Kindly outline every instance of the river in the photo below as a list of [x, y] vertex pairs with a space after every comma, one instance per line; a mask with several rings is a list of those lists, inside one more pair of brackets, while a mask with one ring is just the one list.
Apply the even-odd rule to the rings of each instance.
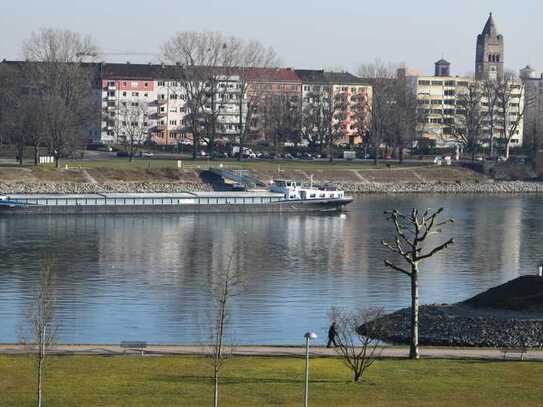
[[218, 271], [224, 268], [235, 246], [235, 267], [243, 272], [244, 284], [232, 301], [229, 340], [238, 344], [301, 344], [306, 330], [313, 329], [324, 339], [328, 324], [327, 314], [331, 307], [397, 309], [409, 305], [409, 282], [407, 277], [384, 267], [383, 259], [389, 255], [380, 242], [391, 237], [393, 230], [383, 215], [384, 209], [446, 208], [445, 214], [455, 219], [435, 241], [453, 236], [456, 242], [447, 251], [423, 263], [421, 277], [421, 303], [446, 303], [459, 301], [522, 274], [534, 273], [543, 257], [543, 195], [480, 195], [406, 194], [402, 195], [367, 195], [359, 197], [350, 206], [346, 218], [335, 215], [275, 215], [241, 214], [14, 217], [0, 217], [0, 342], [16, 342], [25, 335], [28, 310], [38, 282], [40, 258], [47, 255], [55, 261], [56, 319], [59, 323], [57, 341], [64, 343], [118, 343], [122, 340], [143, 340], [153, 343], [196, 344], [206, 342], [209, 336], [211, 293]]

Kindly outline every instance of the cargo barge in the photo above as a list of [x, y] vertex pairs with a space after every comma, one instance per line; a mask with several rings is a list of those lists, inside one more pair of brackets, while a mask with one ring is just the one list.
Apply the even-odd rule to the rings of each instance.
[[16, 194], [0, 196], [0, 215], [5, 214], [15, 215], [20, 214], [43, 214], [47, 215], [60, 214], [132, 214], [155, 213], [215, 213], [226, 212], [230, 213], [283, 212], [321, 212], [340, 211], [352, 201], [352, 197], [346, 197], [343, 192], [333, 187], [311, 188], [298, 187], [295, 181], [275, 180], [269, 191], [225, 192], [141, 193], [106, 193], [84, 194]]

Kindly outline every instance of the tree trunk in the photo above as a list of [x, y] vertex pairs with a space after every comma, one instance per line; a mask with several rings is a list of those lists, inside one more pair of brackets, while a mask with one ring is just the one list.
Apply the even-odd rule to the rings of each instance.
[[214, 407], [218, 407], [219, 405], [219, 376], [217, 371], [215, 371], [214, 378]]
[[[42, 405], [42, 361], [41, 354], [38, 361], [37, 382], [38, 380], [37, 387], [37, 407], [41, 407]], [[41, 352], [41, 349], [38, 351]]]
[[419, 357], [418, 340], [419, 342], [419, 334], [418, 330], [419, 326], [419, 304], [418, 281], [418, 267], [416, 266], [412, 266], [411, 275], [411, 338], [409, 358], [412, 359], [418, 359]]
[[36, 144], [34, 147], [34, 165], [37, 166], [39, 162], [39, 148]]

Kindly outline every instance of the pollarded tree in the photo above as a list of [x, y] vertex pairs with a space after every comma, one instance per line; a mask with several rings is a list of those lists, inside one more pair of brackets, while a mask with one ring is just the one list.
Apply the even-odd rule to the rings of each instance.
[[410, 278], [411, 286], [411, 339], [409, 355], [411, 359], [418, 359], [419, 355], [418, 345], [419, 331], [419, 296], [418, 281], [420, 270], [420, 263], [438, 253], [454, 243], [452, 238], [430, 249], [426, 248], [430, 236], [441, 232], [440, 227], [453, 222], [453, 219], [439, 220], [439, 215], [443, 212], [443, 208], [434, 211], [427, 209], [422, 214], [414, 207], [409, 215], [404, 214], [395, 209], [385, 212], [386, 219], [394, 224], [395, 230], [395, 237], [393, 241], [381, 241], [384, 246], [403, 258], [408, 267], [397, 265], [388, 260], [384, 260], [385, 266], [405, 274]]

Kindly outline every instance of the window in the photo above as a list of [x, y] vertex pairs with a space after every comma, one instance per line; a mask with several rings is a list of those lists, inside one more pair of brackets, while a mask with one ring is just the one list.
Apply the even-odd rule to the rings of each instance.
[[108, 86], [115, 86], [115, 81], [109, 81], [108, 84]]
[[115, 96], [115, 91], [109, 91], [108, 94], [108, 96], [113, 97]]
[[419, 85], [424, 86], [428, 86], [430, 85], [430, 81], [426, 80], [419, 80], [418, 83]]
[[139, 103], [137, 102], [133, 102], [132, 101], [131, 106], [136, 107], [140, 106], [139, 105]]
[[452, 87], [454, 87], [456, 85], [455, 82], [456, 81], [445, 81], [445, 86]]
[[148, 97], [148, 93], [144, 93], [144, 97]]
[[440, 105], [442, 104], [442, 100], [438, 99], [439, 100], [432, 100], [431, 103], [433, 105]]
[[125, 81], [123, 81], [123, 86], [127, 86], [127, 82]]
[[157, 84], [159, 87], [163, 87], [165, 86], [165, 82], [163, 81], [158, 81]]
[[455, 90], [451, 89], [449, 89], [444, 91], [445, 96], [454, 96], [455, 94]]
[[433, 81], [430, 83], [434, 86], [443, 86], [443, 81]]
[[132, 81], [131, 84], [132, 87], [138, 87], [138, 84], [140, 84], [136, 81]]
[[468, 86], [468, 82], [464, 81], [460, 81], [462, 82], [458, 82], [458, 86], [466, 87]]
[[352, 87], [351, 90], [352, 93], [356, 93], [357, 92], [357, 88], [356, 87]]
[[177, 108], [175, 107], [171, 107], [169, 111], [172, 113], [177, 113]]
[[177, 120], [170, 120], [169, 123], [170, 125], [175, 126], [177, 125]]
[[123, 91], [122, 96], [127, 96], [127, 92], [125, 91]]
[[137, 97], [139, 96], [139, 92], [132, 92], [132, 96]]
[[176, 100], [178, 99], [178, 95], [173, 93], [171, 94], [170, 95], [170, 100]]
[[144, 82], [144, 87], [148, 87], [148, 82]]

